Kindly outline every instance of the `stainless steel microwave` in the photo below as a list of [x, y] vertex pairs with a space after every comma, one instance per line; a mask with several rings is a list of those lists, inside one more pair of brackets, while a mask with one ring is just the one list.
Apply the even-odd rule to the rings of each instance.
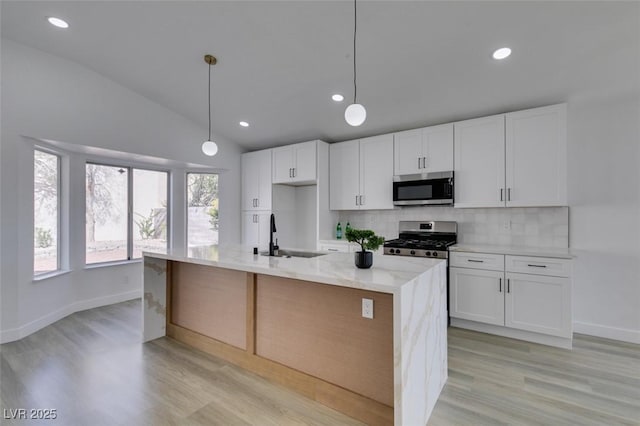
[[394, 176], [393, 189], [393, 199], [394, 205], [404, 206], [409, 205], [453, 205], [454, 183], [454, 178], [453, 171], [448, 172], [440, 172]]

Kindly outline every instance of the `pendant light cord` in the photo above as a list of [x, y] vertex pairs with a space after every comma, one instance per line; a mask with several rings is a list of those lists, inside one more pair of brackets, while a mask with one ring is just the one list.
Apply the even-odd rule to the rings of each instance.
[[358, 103], [357, 102], [357, 91], [356, 74], [357, 76], [356, 69], [356, 45], [357, 23], [357, 11], [356, 0], [354, 0], [354, 25], [353, 48], [353, 61], [354, 83], [354, 104]]
[[210, 77], [211, 71], [211, 64], [209, 64], [208, 71], [208, 136], [208, 140], [211, 141], [211, 75]]

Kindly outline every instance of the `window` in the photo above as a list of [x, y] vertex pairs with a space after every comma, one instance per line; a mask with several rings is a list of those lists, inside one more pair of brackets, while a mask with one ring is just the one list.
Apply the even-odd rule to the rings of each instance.
[[167, 247], [167, 173], [163, 172], [124, 167], [87, 163], [86, 168], [86, 263], [90, 264], [135, 259], [141, 257], [143, 250], [152, 251], [165, 251]]
[[187, 239], [188, 247], [203, 245], [209, 245], [218, 243], [219, 204], [218, 199], [218, 174], [194, 173], [187, 173]]
[[143, 251], [166, 251], [168, 239], [167, 234], [167, 192], [168, 184], [167, 173], [149, 170], [133, 169], [133, 258], [140, 258]]
[[34, 275], [56, 271], [60, 269], [59, 243], [60, 227], [60, 156], [35, 149], [34, 154]]

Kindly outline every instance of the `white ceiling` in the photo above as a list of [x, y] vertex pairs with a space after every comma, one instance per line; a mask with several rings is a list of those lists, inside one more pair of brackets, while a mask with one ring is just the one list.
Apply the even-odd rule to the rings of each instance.
[[[202, 60], [205, 53], [215, 54], [220, 61], [212, 70], [213, 132], [252, 149], [320, 138], [330, 142], [565, 101], [577, 97], [640, 90], [640, 2], [591, 2], [379, 1], [358, 2], [358, 100], [367, 107], [368, 119], [359, 129], [346, 125], [342, 114], [353, 95], [352, 70], [353, 3], [349, 1], [194, 1], [1, 1], [1, 36], [80, 63], [203, 126], [207, 127], [207, 64]], [[512, 57], [500, 62], [490, 59], [493, 49], [507, 45], [513, 49]], [[47, 15], [61, 17], [72, 25], [68, 30], [59, 30], [46, 23]], [[336, 105], [329, 97], [338, 91], [346, 96], [345, 102]], [[247, 129], [237, 126], [240, 119], [252, 123]]]

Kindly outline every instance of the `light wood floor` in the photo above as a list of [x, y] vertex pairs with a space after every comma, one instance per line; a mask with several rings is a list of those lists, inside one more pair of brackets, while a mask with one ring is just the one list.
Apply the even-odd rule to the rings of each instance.
[[[140, 343], [141, 305], [137, 300], [74, 314], [22, 340], [0, 346], [0, 425], [33, 424], [3, 419], [4, 410], [20, 408], [57, 408], [58, 420], [40, 423], [71, 425], [231, 425], [242, 424], [265, 425], [354, 425], [359, 423], [325, 407], [215, 358], [165, 338], [145, 344]], [[583, 425], [640, 424], [640, 346], [576, 335], [573, 352], [457, 329], [449, 329], [449, 380], [432, 416], [429, 425], [495, 425], [499, 424], [538, 425], [578, 424]]]

